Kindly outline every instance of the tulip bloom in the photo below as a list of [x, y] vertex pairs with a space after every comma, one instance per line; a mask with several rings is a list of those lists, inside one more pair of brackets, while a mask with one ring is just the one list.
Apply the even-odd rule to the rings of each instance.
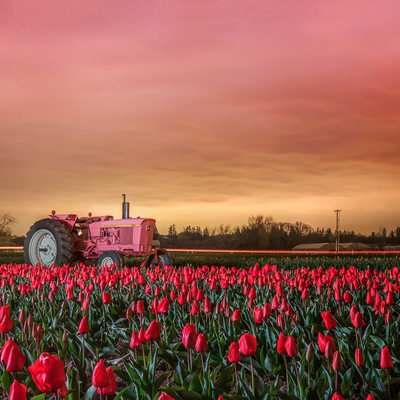
[[163, 392], [158, 398], [157, 400], [175, 400], [175, 399], [168, 395]]
[[143, 313], [145, 309], [143, 300], [138, 300], [136, 304], [136, 313], [141, 314]]
[[9, 400], [25, 400], [27, 399], [26, 395], [27, 387], [24, 385], [15, 380], [14, 381], [10, 387], [10, 393]]
[[81, 334], [85, 334], [89, 333], [88, 321], [86, 316], [84, 316], [81, 321], [79, 326], [78, 333]]
[[285, 344], [287, 339], [285, 335], [282, 333], [281, 333], [277, 341], [277, 349], [278, 353], [282, 355], [286, 354], [286, 349]]
[[157, 313], [162, 313], [160, 314], [168, 313], [169, 309], [169, 300], [167, 297], [163, 297], [165, 298], [162, 298], [157, 306]]
[[104, 361], [101, 358], [100, 360], [96, 365], [93, 372], [92, 379], [92, 385], [98, 388], [103, 388], [109, 385], [109, 380], [108, 375]]
[[365, 362], [364, 361], [361, 350], [358, 347], [355, 351], [355, 361], [356, 365], [360, 367], [364, 365]]
[[203, 333], [200, 333], [197, 337], [195, 348], [196, 352], [204, 352], [208, 350], [208, 347], [207, 342]]
[[333, 339], [331, 336], [327, 335], [326, 336], [319, 332], [318, 335], [318, 344], [319, 348], [322, 353], [325, 353], [325, 349], [328, 343], [332, 344], [331, 345], [331, 346], [333, 353], [336, 349]]
[[4, 334], [9, 332], [12, 328], [14, 324], [12, 320], [10, 318], [10, 306], [9, 305], [0, 307], [0, 333]]
[[40, 355], [38, 360], [36, 360], [34, 364], [28, 367], [28, 369], [36, 385], [41, 392], [46, 393], [56, 392], [56, 391], [64, 386], [66, 380], [64, 368], [64, 363], [56, 356], [45, 352]]
[[182, 341], [186, 349], [190, 349], [194, 347], [197, 339], [197, 334], [195, 331], [195, 326], [192, 324], [187, 324], [182, 330]]
[[337, 326], [337, 322], [336, 321], [333, 317], [330, 311], [326, 311], [321, 313], [321, 317], [322, 317], [327, 330], [333, 329]]
[[108, 378], [108, 382], [107, 386], [103, 387], [98, 387], [97, 389], [97, 393], [100, 394], [107, 396], [111, 396], [115, 394], [116, 390], [116, 381], [115, 374], [111, 366], [106, 369], [106, 373]]
[[355, 313], [353, 319], [352, 317], [352, 322], [355, 328], [358, 328], [366, 326], [366, 324], [363, 320], [363, 316], [361, 312], [359, 311]]
[[17, 372], [21, 370], [22, 370], [26, 360], [26, 356], [20, 351], [19, 347], [15, 343], [15, 346], [12, 346], [8, 356], [8, 358], [6, 362], [6, 371], [11, 372]]
[[133, 348], [137, 348], [141, 346], [141, 342], [139, 336], [136, 331], [132, 331], [132, 333], [130, 343], [130, 347]]
[[102, 296], [102, 300], [103, 304], [110, 304], [111, 302], [111, 294], [107, 292], [103, 292]]
[[241, 313], [239, 309], [236, 309], [232, 314], [231, 318], [232, 322], [240, 321], [241, 317]]
[[335, 371], [339, 371], [342, 367], [342, 362], [341, 357], [339, 351], [335, 351], [333, 358], [332, 364], [333, 368]]
[[380, 364], [380, 368], [383, 369], [388, 369], [393, 368], [393, 363], [391, 355], [389, 349], [386, 347], [384, 347], [381, 351]]
[[150, 324], [148, 328], [145, 333], [145, 337], [146, 341], [153, 341], [158, 339], [160, 335], [161, 327], [161, 325], [155, 320], [153, 320]]
[[295, 339], [293, 336], [289, 336], [286, 340], [285, 343], [285, 347], [286, 351], [289, 356], [289, 357], [293, 357], [297, 356], [298, 352], [298, 351]]
[[262, 324], [263, 320], [263, 310], [264, 309], [255, 307], [253, 310], [253, 314], [254, 320], [257, 324]]
[[256, 351], [257, 343], [256, 338], [252, 335], [248, 333], [245, 333], [240, 337], [239, 342], [239, 347], [242, 354], [246, 356], [250, 356], [254, 354]]
[[239, 347], [237, 343], [238, 342], [232, 342], [230, 345], [228, 354], [227, 358], [229, 362], [234, 363], [236, 363], [240, 361], [241, 360], [241, 356], [239, 351]]
[[344, 400], [344, 399], [339, 393], [335, 392], [333, 395], [331, 400]]

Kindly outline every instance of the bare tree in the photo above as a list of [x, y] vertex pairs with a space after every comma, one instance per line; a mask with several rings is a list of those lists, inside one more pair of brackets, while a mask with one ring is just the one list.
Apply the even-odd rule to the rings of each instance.
[[4, 214], [0, 214], [0, 234], [6, 235], [10, 235], [11, 233], [11, 226], [16, 222], [16, 218], [7, 213], [2, 213]]

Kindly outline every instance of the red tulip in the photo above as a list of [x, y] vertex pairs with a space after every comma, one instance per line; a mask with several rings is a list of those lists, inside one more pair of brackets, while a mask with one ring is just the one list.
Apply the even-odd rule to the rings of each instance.
[[386, 369], [393, 368], [393, 363], [391, 355], [389, 349], [386, 347], [384, 347], [381, 351], [380, 364], [380, 368], [382, 369]]
[[197, 334], [195, 331], [195, 326], [192, 324], [187, 324], [182, 330], [182, 341], [186, 349], [190, 349], [194, 347], [197, 339]]
[[230, 345], [228, 354], [227, 358], [229, 362], [234, 363], [236, 363], [240, 361], [241, 360], [241, 356], [239, 351], [239, 347], [237, 343], [238, 342], [232, 342]]
[[254, 287], [253, 286], [248, 295], [249, 299], [253, 299], [253, 301], [256, 297], [256, 291]]
[[240, 337], [239, 342], [239, 347], [242, 354], [246, 356], [250, 356], [254, 354], [256, 351], [257, 343], [256, 338], [252, 335], [248, 333], [245, 333]]
[[232, 314], [231, 318], [232, 322], [240, 321], [241, 317], [241, 313], [239, 309], [236, 309]]
[[195, 350], [198, 352], [203, 352], [207, 351], [208, 347], [207, 342], [203, 333], [200, 333], [197, 337], [196, 343], [195, 346]]
[[79, 331], [78, 329], [79, 334], [85, 334], [89, 333], [89, 330], [87, 318], [88, 317], [84, 316], [81, 321], [79, 327]]
[[282, 312], [286, 312], [288, 309], [288, 304], [286, 299], [284, 298], [283, 297], [279, 310]]
[[111, 396], [115, 394], [116, 390], [116, 381], [115, 374], [111, 366], [106, 369], [106, 373], [108, 378], [108, 382], [107, 386], [103, 387], [98, 387], [97, 389], [97, 393], [100, 394], [107, 396]]
[[255, 307], [253, 310], [253, 315], [254, 319], [257, 324], [262, 324], [263, 320], [263, 309]]
[[294, 357], [297, 356], [298, 352], [298, 350], [295, 339], [293, 336], [289, 336], [286, 340], [285, 344], [285, 348], [287, 353], [290, 357]]
[[1, 362], [7, 363], [8, 358], [10, 354], [12, 347], [17, 346], [17, 344], [10, 338], [9, 338], [4, 345], [1, 350], [1, 353], [0, 351], [1, 356], [0, 358]]
[[25, 400], [27, 399], [26, 395], [27, 387], [24, 385], [15, 380], [14, 381], [10, 387], [10, 393], [9, 400]]
[[336, 321], [333, 317], [330, 311], [326, 311], [321, 313], [321, 317], [322, 317], [327, 330], [333, 329], [337, 326], [337, 322]]
[[16, 372], [20, 371], [23, 367], [25, 363], [26, 359], [26, 356], [20, 351], [19, 347], [15, 343], [15, 346], [12, 346], [8, 356], [8, 358], [6, 362], [6, 371], [11, 372]]
[[192, 315], [198, 315], [200, 312], [200, 308], [197, 301], [195, 300], [192, 305], [192, 307], [190, 313]]
[[342, 362], [341, 358], [340, 353], [339, 351], [335, 351], [334, 355], [333, 356], [332, 366], [335, 371], [339, 371], [342, 367]]
[[211, 313], [212, 309], [211, 304], [211, 302], [208, 296], [206, 296], [204, 300], [204, 302], [203, 309], [205, 313]]
[[14, 324], [12, 320], [10, 318], [10, 306], [9, 305], [0, 307], [0, 333], [4, 334], [9, 332], [12, 328]]
[[263, 318], [267, 318], [271, 316], [271, 305], [269, 303], [265, 303], [264, 305], [263, 312]]
[[143, 313], [145, 309], [143, 300], [138, 300], [136, 306], [136, 313], [141, 314]]
[[347, 290], [344, 294], [343, 298], [344, 298], [345, 303], [350, 303], [352, 301], [352, 297], [350, 293]]
[[375, 398], [370, 394], [369, 393], [366, 399], [367, 400], [375, 400]]
[[64, 364], [57, 356], [46, 353], [42, 353], [33, 365], [29, 366], [28, 369], [36, 385], [41, 392], [46, 393], [55, 392], [59, 389], [65, 385], [66, 377], [65, 378]]
[[107, 304], [111, 303], [111, 294], [107, 292], [103, 292], [102, 296], [102, 300], [103, 304]]
[[157, 400], [175, 400], [175, 399], [168, 395], [163, 392], [158, 398]]
[[282, 333], [281, 333], [277, 341], [277, 350], [280, 355], [286, 354], [286, 349], [285, 344], [287, 339], [285, 335]]
[[168, 313], [169, 309], [169, 299], [165, 297], [161, 299], [157, 307], [157, 312], [160, 313]]
[[137, 348], [141, 346], [141, 342], [139, 336], [136, 332], [137, 331], [132, 331], [132, 333], [130, 343], [130, 347], [133, 348]]
[[145, 332], [144, 328], [142, 327], [141, 326], [139, 333], [139, 339], [142, 344], [147, 343], [148, 339], [146, 339]]
[[319, 348], [322, 353], [325, 353], [325, 349], [328, 343], [331, 343], [331, 347], [333, 352], [337, 349], [336, 348], [332, 337], [327, 335], [326, 336], [319, 332], [318, 335], [318, 344]]
[[92, 379], [92, 385], [98, 388], [103, 388], [109, 385], [109, 380], [108, 375], [104, 361], [101, 358], [100, 360], [96, 365], [93, 372]]
[[67, 388], [65, 384], [61, 387], [61, 388], [57, 390], [57, 392], [60, 396], [64, 398], [68, 396], [69, 393]]
[[366, 324], [363, 320], [363, 316], [361, 312], [359, 311], [357, 312], [356, 312], [352, 320], [352, 322], [355, 328], [358, 328], [366, 326]]
[[339, 393], [335, 392], [333, 395], [331, 400], [344, 400], [344, 399]]
[[355, 361], [356, 365], [360, 367], [364, 365], [365, 362], [364, 361], [361, 350], [358, 347], [355, 351]]
[[155, 320], [153, 320], [150, 324], [148, 328], [145, 333], [145, 337], [146, 341], [153, 340], [153, 341], [158, 339], [160, 335], [161, 327], [161, 325]]

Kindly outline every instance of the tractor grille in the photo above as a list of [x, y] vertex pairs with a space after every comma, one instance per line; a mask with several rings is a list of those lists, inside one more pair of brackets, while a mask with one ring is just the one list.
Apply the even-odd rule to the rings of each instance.
[[121, 245], [132, 244], [133, 238], [133, 227], [121, 227], [120, 230], [120, 243]]

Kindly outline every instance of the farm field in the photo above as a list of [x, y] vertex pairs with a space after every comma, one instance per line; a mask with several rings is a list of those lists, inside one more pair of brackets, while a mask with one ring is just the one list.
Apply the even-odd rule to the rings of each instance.
[[15, 254], [0, 258], [1, 293], [0, 324], [1, 340], [0, 397], [22, 400], [55, 398], [80, 399], [309, 399], [400, 399], [399, 262], [398, 257], [281, 257], [259, 258], [236, 255], [175, 255], [175, 266], [147, 269], [135, 260], [122, 267], [100, 267], [82, 264], [46, 267], [25, 265]]

